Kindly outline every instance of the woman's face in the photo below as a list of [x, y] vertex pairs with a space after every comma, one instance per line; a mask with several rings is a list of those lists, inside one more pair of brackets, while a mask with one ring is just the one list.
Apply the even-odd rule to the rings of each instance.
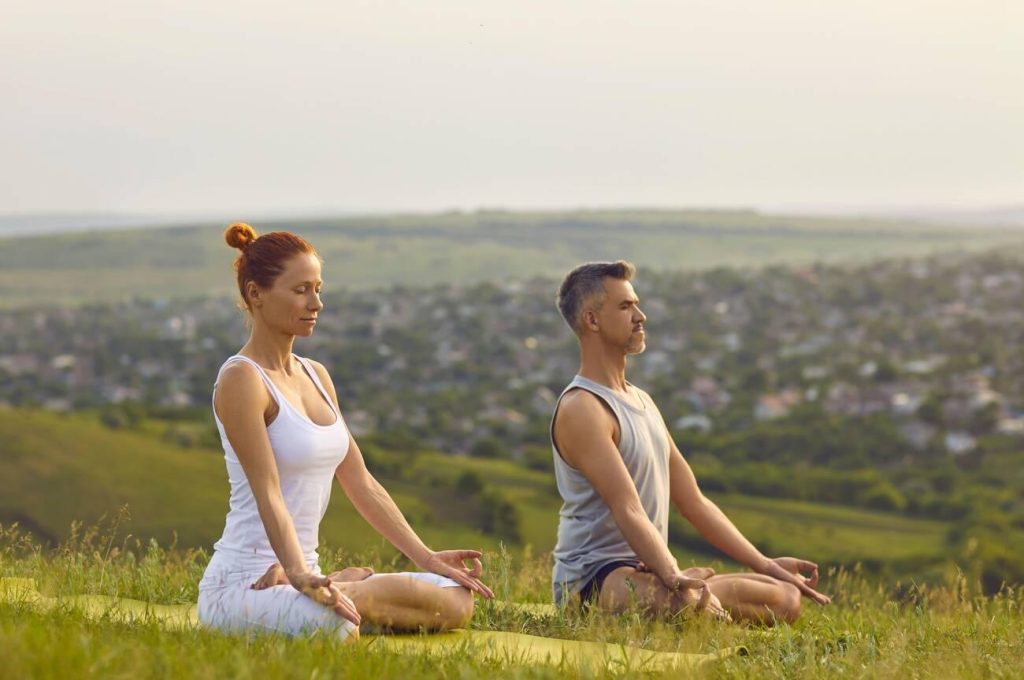
[[307, 336], [311, 335], [320, 311], [324, 308], [319, 296], [322, 286], [320, 261], [316, 256], [308, 254], [299, 254], [286, 261], [284, 268], [270, 289], [260, 289], [251, 283], [250, 293], [254, 316], [259, 316], [261, 320], [275, 330], [297, 336]]

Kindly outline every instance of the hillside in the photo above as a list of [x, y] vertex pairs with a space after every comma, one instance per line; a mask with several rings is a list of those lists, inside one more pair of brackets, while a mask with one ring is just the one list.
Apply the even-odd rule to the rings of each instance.
[[[127, 504], [132, 518], [123, 530], [143, 539], [154, 538], [166, 546], [176, 535], [179, 547], [210, 546], [221, 530], [227, 501], [226, 477], [219, 450], [181, 447], [148, 433], [112, 430], [86, 415], [62, 416], [39, 411], [0, 410], [0, 449], [5, 473], [0, 477], [0, 524], [16, 521], [42, 539], [59, 541], [67, 537], [72, 520], [92, 523]], [[534, 555], [552, 550], [559, 502], [550, 476], [507, 461], [456, 458], [432, 452], [394, 453], [366, 444], [368, 461], [422, 536], [432, 545], [460, 545], [495, 549], [501, 540], [517, 553], [529, 544]], [[825, 564], [865, 562], [876, 565], [909, 560], [918, 567], [943, 560], [947, 524], [837, 506], [727, 494], [712, 495], [753, 541], [774, 552], [805, 554]], [[341, 493], [336, 492], [322, 527], [322, 542], [351, 554], [377, 551], [383, 542], [356, 513]], [[692, 530], [674, 519], [672, 533], [677, 554], [684, 563], [692, 559], [706, 561], [713, 553], [698, 556], [694, 549], [705, 549]], [[507, 504], [515, 507], [509, 520]]]
[[[881, 256], [918, 255], [951, 249], [977, 249], [1022, 241], [1019, 232], [995, 228], [938, 226], [906, 221], [774, 216], [752, 212], [646, 211], [529, 213], [488, 212], [270, 222], [256, 224], [257, 230], [291, 229], [309, 238], [325, 256], [327, 286], [363, 289], [394, 285], [462, 284], [508, 277], [522, 279], [534, 275], [557, 276], [583, 260], [628, 258], [645, 267], [671, 270], [795, 262], [857, 260]], [[40, 301], [81, 304], [141, 297], [181, 297], [232, 292], [231, 253], [222, 242], [223, 223], [160, 229], [123, 230], [0, 239], [0, 306], [13, 307]]]

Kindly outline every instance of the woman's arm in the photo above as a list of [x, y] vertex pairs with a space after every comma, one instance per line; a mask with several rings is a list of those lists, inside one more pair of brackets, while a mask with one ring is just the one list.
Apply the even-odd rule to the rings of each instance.
[[230, 443], [237, 456], [252, 490], [259, 514], [274, 552], [293, 586], [316, 601], [332, 607], [341, 615], [358, 624], [359, 616], [351, 602], [330, 585], [329, 579], [313, 574], [306, 565], [293, 522], [284, 502], [277, 469], [263, 417], [271, 398], [258, 373], [251, 367], [244, 364], [236, 364], [224, 369], [216, 388], [214, 406]]
[[[336, 470], [336, 478], [355, 508], [366, 521], [419, 568], [451, 578], [463, 586], [487, 598], [493, 597], [493, 593], [479, 578], [482, 572], [480, 560], [481, 552], [474, 550], [457, 550], [433, 551], [425, 545], [412, 528], [389, 494], [367, 469], [358, 445], [352, 437], [345, 458]], [[466, 560], [471, 562], [471, 567], [465, 567]]]
[[350, 442], [346, 456], [336, 472], [336, 478], [357, 511], [372, 527], [412, 561], [418, 567], [423, 569], [433, 551], [425, 545], [412, 528], [389, 494], [367, 469], [359, 447], [354, 438], [350, 438]]
[[[469, 589], [486, 597], [493, 597], [492, 591], [478, 579], [482, 571], [480, 562], [481, 552], [472, 550], [433, 551], [421, 541], [389, 494], [367, 469], [361, 451], [352, 435], [346, 455], [336, 471], [336, 478], [357, 511], [371, 526], [415, 564], [419, 568], [449, 577]], [[317, 362], [311, 362], [336, 405], [338, 401], [334, 386], [325, 368]], [[472, 567], [465, 567], [465, 561], [471, 561]]]

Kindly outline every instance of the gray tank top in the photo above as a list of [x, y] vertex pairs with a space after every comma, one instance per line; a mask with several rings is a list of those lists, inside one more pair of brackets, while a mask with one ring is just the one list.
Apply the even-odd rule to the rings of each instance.
[[[638, 559], [615, 523], [611, 510], [582, 473], [565, 462], [554, 443], [554, 416], [551, 431], [555, 475], [558, 489], [564, 503], [560, 513], [556, 547], [554, 551], [553, 594], [556, 603], [562, 603], [570, 594], [578, 592], [606, 564], [612, 561]], [[620, 433], [619, 451], [636, 488], [645, 513], [667, 543], [670, 495], [669, 486], [669, 436], [661, 414], [649, 398], [641, 396], [643, 408], [639, 408], [623, 399], [610, 388], [577, 375], [560, 396], [559, 403], [566, 393], [577, 388], [589, 391], [606, 403], [618, 421]]]

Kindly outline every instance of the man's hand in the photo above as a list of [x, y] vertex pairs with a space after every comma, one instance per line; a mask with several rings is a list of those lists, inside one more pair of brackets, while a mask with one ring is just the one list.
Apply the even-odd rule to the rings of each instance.
[[[715, 571], [709, 567], [689, 567], [681, 572], [684, 577], [703, 580], [710, 578], [715, 575]], [[639, 572], [655, 573], [644, 562], [640, 561], [635, 568]]]
[[[721, 605], [719, 600], [710, 590], [704, 580], [714, 576], [714, 570], [709, 567], [690, 567], [678, 573], [675, 578], [665, 585], [671, 590], [677, 590], [684, 589], [684, 601], [690, 602], [687, 606], [697, 612], [715, 619], [725, 621], [731, 621], [731, 616]], [[638, 572], [655, 573], [642, 561], [635, 567]]]
[[[485, 598], [493, 598], [493, 592], [478, 578], [482, 575], [481, 552], [474, 550], [446, 550], [431, 553], [427, 559], [419, 565], [421, 569], [453, 579], [461, 585]], [[465, 566], [468, 561], [472, 566]]]
[[764, 565], [761, 573], [794, 585], [800, 590], [803, 595], [822, 605], [831, 603], [831, 598], [815, 590], [819, 579], [818, 565], [812, 562], [792, 557], [781, 557], [770, 560]]
[[[710, 568], [694, 567], [679, 573], [665, 584], [668, 588], [681, 594], [685, 606], [699, 615], [726, 622], [731, 621], [731, 617], [703, 579], [711, 576], [714, 572]], [[694, 574], [701, 575], [700, 579], [687, 575]]]

